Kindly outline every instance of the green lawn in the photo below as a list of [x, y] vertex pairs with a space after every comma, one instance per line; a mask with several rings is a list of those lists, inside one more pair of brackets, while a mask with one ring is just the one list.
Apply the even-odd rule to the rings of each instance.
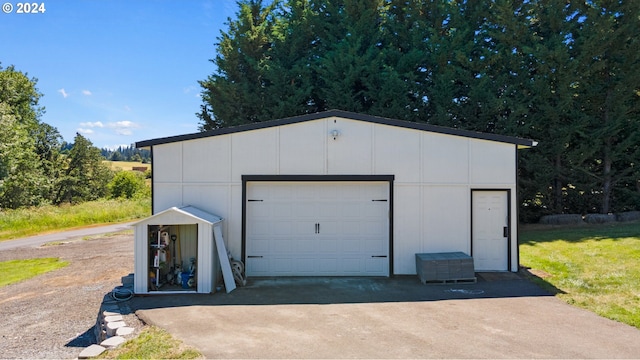
[[521, 231], [520, 240], [521, 265], [531, 268], [533, 273], [537, 273], [540, 278], [537, 282], [568, 303], [594, 312], [602, 316], [640, 328], [640, 222], [599, 225], [588, 225], [569, 227], [545, 227], [525, 228]]
[[0, 287], [26, 280], [34, 277], [69, 265], [69, 263], [56, 258], [34, 258], [36, 259], [18, 260], [13, 260], [0, 262], [0, 274], [3, 274], [0, 278]]

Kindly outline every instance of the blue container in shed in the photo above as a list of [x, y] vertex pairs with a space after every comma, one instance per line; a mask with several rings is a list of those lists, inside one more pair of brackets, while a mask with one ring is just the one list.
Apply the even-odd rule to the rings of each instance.
[[182, 288], [187, 289], [189, 289], [190, 288], [188, 282], [191, 275], [190, 274], [185, 272], [181, 274], [181, 278]]

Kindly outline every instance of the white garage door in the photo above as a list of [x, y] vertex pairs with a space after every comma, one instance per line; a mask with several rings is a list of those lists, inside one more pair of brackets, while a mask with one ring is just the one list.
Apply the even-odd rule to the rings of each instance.
[[388, 182], [247, 182], [246, 225], [246, 271], [248, 276], [389, 276], [389, 186]]

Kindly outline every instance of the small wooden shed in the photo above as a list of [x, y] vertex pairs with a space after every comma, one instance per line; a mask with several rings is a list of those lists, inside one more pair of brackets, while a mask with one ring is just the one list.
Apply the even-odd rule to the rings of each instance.
[[172, 207], [134, 224], [135, 252], [134, 290], [136, 294], [169, 293], [212, 293], [220, 278], [220, 262], [216, 252], [216, 236], [222, 237], [221, 225], [223, 219], [193, 206]]

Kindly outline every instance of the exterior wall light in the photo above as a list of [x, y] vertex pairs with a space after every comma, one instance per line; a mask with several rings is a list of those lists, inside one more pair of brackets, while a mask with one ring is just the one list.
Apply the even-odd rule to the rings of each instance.
[[335, 141], [340, 134], [340, 131], [336, 129], [330, 131], [330, 136], [333, 137], [333, 138]]

